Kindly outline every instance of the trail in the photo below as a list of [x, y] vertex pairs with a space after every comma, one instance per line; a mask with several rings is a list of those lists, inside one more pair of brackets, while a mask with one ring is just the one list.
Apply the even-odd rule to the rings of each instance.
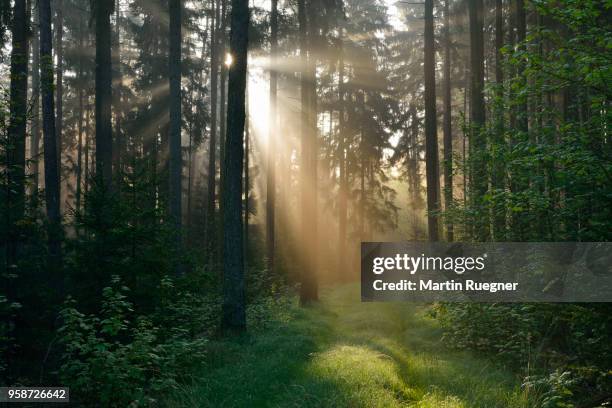
[[408, 303], [360, 303], [357, 285], [350, 285], [324, 291], [319, 305], [305, 309], [294, 308], [288, 315], [238, 341], [212, 342], [210, 359], [205, 370], [190, 385], [179, 390], [171, 399], [169, 406], [198, 407], [396, 407], [466, 408], [528, 407], [528, 396], [520, 389], [518, 380], [514, 375], [471, 353], [449, 350], [440, 343], [441, 333], [434, 320], [426, 316], [426, 308]]

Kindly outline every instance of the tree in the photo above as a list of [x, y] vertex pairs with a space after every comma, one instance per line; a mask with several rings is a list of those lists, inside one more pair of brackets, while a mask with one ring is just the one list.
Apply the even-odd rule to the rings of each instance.
[[497, 191], [493, 213], [493, 235], [496, 241], [504, 237], [505, 229], [505, 211], [504, 204], [499, 193], [504, 188], [504, 166], [502, 153], [504, 145], [504, 115], [503, 104], [504, 93], [503, 62], [502, 49], [504, 45], [503, 10], [503, 4], [502, 0], [495, 0], [495, 84], [496, 88], [495, 115], [495, 122], [493, 150], [494, 162], [492, 167], [491, 184], [493, 189]]
[[317, 227], [316, 196], [316, 135], [316, 88], [315, 65], [312, 45], [316, 31], [314, 27], [314, 5], [309, 3], [307, 8], [304, 0], [298, 0], [299, 40], [301, 67], [300, 91], [301, 97], [301, 113], [300, 118], [301, 140], [301, 164], [300, 168], [301, 178], [301, 213], [303, 247], [302, 252], [302, 274], [300, 292], [300, 303], [305, 304], [318, 300], [318, 292], [316, 276], [316, 235]]
[[[453, 150], [452, 127], [451, 87], [451, 54], [450, 19], [449, 0], [445, 0], [444, 5], [444, 26], [443, 30], [444, 36], [444, 83], [443, 98], [444, 112], [443, 123], [444, 157], [444, 164], [445, 208], [447, 211], [453, 206]], [[447, 240], [450, 242], [454, 240], [454, 230], [452, 221], [447, 220], [446, 225]]]
[[339, 128], [338, 130], [339, 144], [339, 192], [338, 215], [339, 230], [338, 231], [338, 241], [339, 249], [338, 254], [339, 264], [339, 268], [346, 267], [343, 263], [345, 262], [346, 256], [347, 222], [348, 202], [348, 178], [346, 152], [346, 145], [347, 138], [345, 134], [346, 129], [346, 125], [345, 88], [344, 37], [343, 38], [344, 30], [342, 26], [339, 29], [339, 36], [338, 89]]
[[[52, 39], [51, 24], [51, 13], [50, 0], [39, 0], [40, 47], [41, 78], [44, 151], [45, 185], [46, 211], [49, 224], [48, 238], [49, 242], [49, 250], [53, 264], [59, 265], [61, 261], [61, 228], [59, 159], [57, 153], [57, 141], [55, 133], [55, 116], [53, 74]], [[56, 284], [60, 283], [59, 279], [52, 279]]]
[[[64, 30], [63, 5], [63, 0], [57, 0], [55, 5], [56, 11], [56, 21], [54, 25], [56, 32], [56, 57], [57, 61], [56, 70], [56, 81], [57, 81], [55, 93], [56, 100], [55, 104], [56, 110], [56, 127], [57, 149], [58, 158], [61, 172], [62, 154], [62, 143], [63, 121], [63, 96], [64, 92], [63, 87], [63, 66], [64, 62], [63, 49], [63, 34]], [[62, 205], [60, 201], [60, 207]]]
[[425, 34], [424, 49], [425, 57], [424, 61], [425, 89], [425, 128], [426, 150], [427, 205], [428, 215], [428, 231], [430, 241], [439, 241], [439, 225], [438, 221], [439, 201], [439, 170], [437, 128], [436, 100], [435, 89], [435, 47], [433, 13], [433, 0], [425, 0]]
[[29, 29], [27, 4], [26, 0], [16, 0], [13, 9], [11, 62], [10, 69], [10, 121], [8, 131], [7, 160], [8, 192], [7, 197], [7, 214], [9, 218], [9, 251], [8, 262], [13, 264], [16, 260], [18, 234], [15, 223], [23, 218], [25, 206], [25, 150], [27, 115], [28, 51], [28, 33]]
[[271, 57], [270, 68], [270, 88], [269, 92], [270, 106], [268, 145], [267, 175], [266, 190], [267, 194], [266, 201], [266, 230], [268, 271], [273, 271], [274, 265], [275, 235], [275, 211], [276, 189], [275, 175], [276, 165], [276, 154], [277, 120], [276, 106], [277, 100], [277, 82], [278, 74], [276, 66], [276, 57], [278, 45], [278, 0], [271, 0], [270, 33], [270, 53]]
[[112, 184], [112, 128], [111, 119], [112, 85], [111, 34], [110, 16], [113, 9], [113, 0], [96, 0], [94, 6], [96, 48], [95, 55], [95, 117], [96, 139], [96, 177], [106, 191], [110, 191]]
[[182, 121], [181, 112], [181, 6], [181, 0], [169, 0], [169, 7], [170, 23], [169, 76], [170, 98], [170, 132], [169, 139], [170, 147], [170, 182], [169, 186], [170, 200], [170, 214], [173, 219], [175, 229], [178, 250], [181, 246], [182, 202], [182, 165], [181, 130]]
[[224, 239], [223, 264], [224, 268], [223, 287], [224, 298], [222, 323], [225, 330], [229, 332], [243, 332], [246, 328], [244, 262], [242, 215], [242, 186], [244, 150], [245, 102], [249, 21], [249, 13], [248, 0], [232, 0], [230, 46], [230, 52], [233, 58], [233, 63], [229, 68], [227, 132], [226, 143], [226, 156], [224, 162], [226, 169], [223, 192], [223, 210]]
[[214, 247], [215, 223], [216, 179], [217, 165], [216, 167], [217, 118], [216, 108], [217, 106], [219, 57], [218, 59], [220, 24], [220, 0], [213, 0], [213, 21], [211, 25], [211, 68], [210, 81], [211, 95], [210, 99], [211, 113], [211, 117], [209, 149], [207, 192], [207, 203], [205, 235], [205, 245], [207, 250], [212, 250]]
[[468, 0], [470, 39], [470, 70], [471, 74], [470, 89], [470, 117], [471, 127], [470, 144], [472, 157], [473, 203], [479, 213], [473, 219], [475, 235], [479, 240], [486, 241], [489, 235], [489, 227], [488, 218], [484, 212], [483, 205], [484, 196], [487, 190], [488, 182], [485, 162], [483, 157], [486, 146], [486, 142], [484, 130], [486, 117], [486, 109], [484, 99], [484, 48], [483, 25], [483, 0]]
[[[31, 86], [32, 92], [32, 117], [30, 147], [30, 154], [32, 162], [31, 168], [32, 178], [32, 189], [31, 191], [33, 206], [37, 205], [38, 198], [39, 176], [39, 149], [41, 128], [40, 127], [40, 49], [39, 30], [35, 29], [32, 32], [32, 82]], [[32, 9], [33, 27], [39, 27], [38, 7], [37, 2], [32, 2]]]

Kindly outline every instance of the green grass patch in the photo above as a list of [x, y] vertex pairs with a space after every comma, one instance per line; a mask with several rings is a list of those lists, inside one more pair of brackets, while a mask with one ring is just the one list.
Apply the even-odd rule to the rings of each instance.
[[427, 317], [425, 307], [407, 303], [360, 303], [356, 284], [325, 290], [320, 304], [302, 310], [295, 304], [283, 307], [279, 317], [261, 325], [246, 336], [238, 339], [211, 341], [208, 361], [191, 383], [170, 396], [167, 405], [179, 407], [408, 407], [488, 408], [527, 407], [534, 405], [534, 396], [527, 395], [520, 387], [520, 381], [514, 374], [495, 365], [489, 359], [466, 352], [448, 350], [440, 343], [441, 333], [434, 320]]

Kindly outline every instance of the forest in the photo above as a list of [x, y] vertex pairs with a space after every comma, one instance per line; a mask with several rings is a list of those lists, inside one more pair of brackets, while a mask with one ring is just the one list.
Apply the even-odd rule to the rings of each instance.
[[612, 405], [612, 303], [360, 303], [359, 294], [360, 242], [376, 241], [539, 242], [609, 242], [612, 237], [612, 0], [0, 0], [0, 386], [69, 386], [72, 406], [247, 407], [606, 407]]

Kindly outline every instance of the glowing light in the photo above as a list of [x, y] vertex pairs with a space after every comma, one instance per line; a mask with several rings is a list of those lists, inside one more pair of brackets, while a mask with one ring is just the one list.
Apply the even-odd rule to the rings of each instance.
[[226, 53], [224, 64], [228, 67], [230, 67], [233, 63], [233, 57], [230, 53]]

